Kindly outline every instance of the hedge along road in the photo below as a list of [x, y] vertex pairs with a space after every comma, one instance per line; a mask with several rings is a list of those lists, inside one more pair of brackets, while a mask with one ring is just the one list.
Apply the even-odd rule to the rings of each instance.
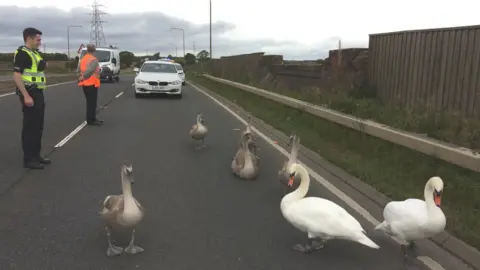
[[[21, 168], [21, 151], [19, 134], [21, 126], [21, 114], [18, 99], [15, 95], [0, 98], [0, 121], [7, 124], [0, 132], [5, 144], [0, 151], [0, 213], [4, 218], [0, 220], [0, 235], [3, 244], [0, 248], [0, 268], [34, 269], [45, 268], [85, 269], [101, 267], [105, 269], [273, 269], [351, 269], [386, 270], [404, 269], [404, 261], [399, 245], [383, 235], [372, 232], [372, 225], [340, 199], [312, 180], [310, 195], [330, 199], [342, 206], [360, 221], [371, 239], [382, 247], [377, 251], [349, 241], [333, 240], [320, 251], [309, 255], [301, 254], [291, 249], [294, 244], [303, 243], [306, 237], [285, 221], [280, 212], [279, 206], [283, 193], [277, 179], [277, 171], [285, 159], [267, 140], [259, 140], [261, 164], [261, 175], [256, 181], [242, 181], [233, 176], [230, 170], [230, 163], [238, 147], [239, 131], [245, 126], [211, 99], [189, 86], [185, 86], [183, 99], [134, 98], [131, 88], [132, 78], [123, 78], [119, 84], [102, 84], [99, 98], [100, 116], [106, 123], [100, 127], [83, 127], [85, 103], [82, 91], [72, 83], [49, 88], [45, 93], [47, 107], [43, 149], [54, 162], [43, 171], [27, 171]], [[136, 233], [136, 243], [144, 248], [145, 252], [132, 257], [125, 255], [115, 258], [105, 258], [106, 239], [98, 213], [104, 196], [120, 192], [120, 164], [125, 161], [133, 162], [136, 183], [133, 187], [133, 194], [147, 209], [146, 216]], [[209, 147], [200, 151], [195, 150], [188, 133], [198, 113], [204, 114], [210, 133], [206, 141]], [[418, 261], [412, 261], [411, 269], [429, 269]], [[117, 244], [125, 245], [126, 237]]]

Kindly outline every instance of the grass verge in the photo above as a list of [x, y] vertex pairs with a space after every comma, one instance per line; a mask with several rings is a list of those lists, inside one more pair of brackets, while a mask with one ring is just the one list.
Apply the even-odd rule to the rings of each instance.
[[[53, 84], [71, 81], [73, 81], [77, 79], [76, 75], [71, 74], [73, 75], [57, 76], [47, 77], [47, 84]], [[11, 91], [15, 86], [13, 80], [10, 80], [6, 81], [0, 81], [0, 92]]]
[[480, 250], [480, 236], [477, 232], [480, 225], [480, 185], [479, 174], [391, 143], [376, 138], [319, 118], [309, 114], [266, 99], [245, 91], [217, 82], [208, 79], [202, 76], [192, 74], [189, 79], [235, 102], [249, 112], [286, 134], [294, 131], [299, 134], [303, 145], [318, 153], [324, 158], [372, 186], [392, 199], [397, 200], [410, 197], [423, 198], [423, 191], [426, 181], [435, 174], [443, 178], [445, 185], [444, 199], [442, 208], [447, 217], [447, 230], [459, 238]]

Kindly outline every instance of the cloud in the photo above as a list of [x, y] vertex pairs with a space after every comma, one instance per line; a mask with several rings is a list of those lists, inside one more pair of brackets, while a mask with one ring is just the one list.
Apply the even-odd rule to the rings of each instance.
[[[159, 52], [163, 55], [171, 54], [175, 55], [177, 46], [179, 56], [183, 54], [182, 35], [181, 31], [170, 30], [171, 27], [184, 28], [186, 52], [192, 52], [195, 43], [195, 52], [205, 49], [209, 50], [209, 24], [196, 24], [158, 12], [144, 12], [142, 13], [114, 14], [102, 15], [103, 24], [103, 28], [107, 44], [117, 45], [120, 49], [142, 54], [148, 50], [149, 54]], [[89, 43], [91, 10], [83, 8], [74, 8], [67, 12], [56, 8], [25, 8], [14, 6], [0, 6], [0, 40], [0, 52], [11, 52], [23, 43], [21, 31], [26, 27], [36, 27], [44, 33], [42, 39], [47, 52], [67, 52], [67, 25], [81, 25], [83, 28], [70, 28], [70, 52], [73, 57], [79, 45]], [[279, 41], [271, 39], [239, 40], [232, 37], [236, 28], [235, 24], [223, 21], [217, 21], [212, 24], [213, 55], [216, 57], [261, 51], [273, 54], [284, 54], [287, 58], [306, 59], [314, 59], [326, 56], [334, 41], [330, 38], [322, 45], [305, 46], [296, 41]]]

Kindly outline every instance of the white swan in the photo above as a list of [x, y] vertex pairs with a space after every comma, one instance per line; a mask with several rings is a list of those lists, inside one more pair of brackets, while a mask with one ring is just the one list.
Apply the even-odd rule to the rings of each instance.
[[[424, 195], [425, 201], [411, 198], [403, 201], [393, 201], [388, 203], [385, 207], [383, 213], [384, 221], [375, 227], [375, 229], [405, 241], [410, 249], [414, 246], [413, 241], [431, 237], [439, 233], [445, 229], [446, 223], [446, 218], [440, 207], [441, 203], [441, 198], [444, 186], [442, 179], [436, 176], [429, 179], [426, 184], [424, 190]], [[406, 256], [405, 246], [401, 246]]]
[[[307, 233], [309, 243], [305, 245], [297, 244], [293, 249], [303, 252], [310, 252], [315, 249], [321, 249], [328, 240], [333, 239], [342, 239], [355, 241], [372, 248], [378, 249], [380, 247], [366, 236], [365, 232], [360, 223], [343, 208], [331, 201], [316, 197], [310, 197], [304, 198], [308, 191], [310, 180], [307, 170], [300, 164], [295, 163], [288, 166], [288, 171], [290, 178], [288, 185], [291, 186], [296, 176], [300, 178], [300, 186], [294, 191], [284, 196], [280, 205], [281, 211], [284, 217], [296, 228], [303, 232]], [[322, 243], [316, 243], [313, 239], [320, 239]]]

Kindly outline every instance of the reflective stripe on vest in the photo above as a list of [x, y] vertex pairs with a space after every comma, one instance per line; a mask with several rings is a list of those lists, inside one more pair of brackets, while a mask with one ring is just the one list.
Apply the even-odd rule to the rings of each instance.
[[[22, 51], [26, 52], [30, 57], [32, 61], [32, 66], [28, 69], [24, 69], [24, 71], [22, 75], [22, 80], [25, 86], [29, 86], [35, 84], [37, 85], [37, 88], [41, 89], [45, 89], [47, 84], [46, 83], [46, 78], [44, 72], [38, 71], [38, 65], [39, 61], [43, 60], [43, 59], [40, 54], [25, 47], [22, 47]], [[15, 58], [19, 50], [17, 50], [14, 55], [14, 59]]]
[[[100, 79], [99, 68], [97, 65], [96, 69], [92, 75], [87, 79], [82, 80], [77, 84], [80, 86], [89, 86], [94, 85], [97, 89], [100, 85]], [[83, 75], [91, 61], [95, 60], [96, 59], [93, 55], [89, 54], [87, 54], [81, 59], [80, 64], [80, 73], [83, 77]]]

